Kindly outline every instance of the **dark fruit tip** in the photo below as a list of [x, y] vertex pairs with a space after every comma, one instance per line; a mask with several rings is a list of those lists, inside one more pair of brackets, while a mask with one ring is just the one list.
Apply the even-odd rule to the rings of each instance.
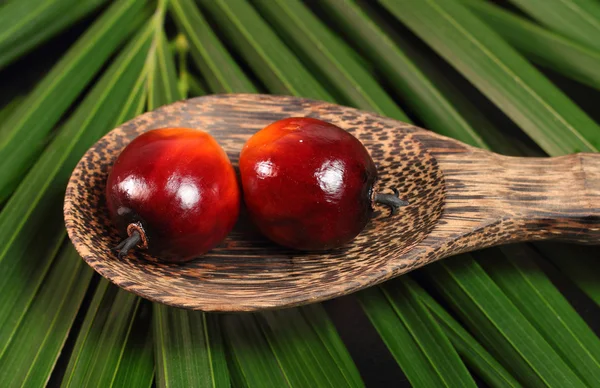
[[125, 258], [128, 255], [129, 251], [136, 247], [142, 241], [142, 237], [136, 229], [131, 235], [124, 240], [118, 245], [112, 249], [114, 252], [118, 252], [118, 258], [121, 259]]
[[401, 207], [409, 206], [409, 203], [399, 198], [399, 191], [395, 188], [393, 188], [394, 194], [385, 194], [377, 193], [374, 198], [374, 202], [380, 204], [387, 206], [390, 210], [390, 216], [396, 215]]

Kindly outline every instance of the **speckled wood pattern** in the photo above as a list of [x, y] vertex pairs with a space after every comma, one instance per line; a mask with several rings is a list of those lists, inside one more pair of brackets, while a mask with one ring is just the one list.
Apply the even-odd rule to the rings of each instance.
[[[548, 237], [550, 232], [569, 240], [598, 241], [598, 231], [574, 237], [569, 234], [581, 214], [540, 228], [539, 219], [522, 210], [523, 198], [501, 199], [506, 172], [520, 168], [520, 159], [503, 157], [473, 148], [413, 126], [366, 112], [328, 103], [292, 97], [236, 94], [206, 96], [176, 103], [137, 117], [112, 131], [96, 143], [83, 157], [74, 171], [68, 186], [65, 201], [65, 221], [70, 238], [85, 261], [103, 276], [127, 290], [154, 301], [178, 307], [208, 311], [245, 311], [292, 306], [325, 300], [378, 283], [448, 255], [504, 242]], [[344, 247], [325, 253], [303, 253], [279, 247], [263, 238], [247, 218], [243, 208], [237, 227], [220, 246], [194, 261], [182, 264], [166, 264], [142, 252], [132, 253], [121, 261], [109, 250], [122, 240], [108, 219], [104, 193], [106, 180], [112, 165], [122, 149], [134, 138], [145, 131], [165, 127], [189, 127], [207, 131], [221, 144], [236, 167], [241, 147], [250, 136], [271, 122], [288, 117], [313, 117], [333, 123], [352, 133], [366, 146], [378, 168], [379, 178], [376, 191], [389, 193], [394, 186], [410, 204], [393, 217], [388, 217], [388, 209], [378, 208], [372, 221], [354, 241]], [[563, 161], [553, 158], [561, 172], [572, 173], [580, 158]], [[597, 206], [593, 217], [584, 208], [586, 228], [599, 225]], [[598, 159], [594, 158], [590, 170], [599, 171]], [[582, 176], [573, 176], [581, 184]], [[485, 206], [499, 207], [486, 211]], [[477, 175], [482, 171], [490, 177]]]

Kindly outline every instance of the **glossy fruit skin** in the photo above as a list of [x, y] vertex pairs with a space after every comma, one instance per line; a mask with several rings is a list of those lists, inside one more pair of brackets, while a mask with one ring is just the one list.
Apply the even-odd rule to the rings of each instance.
[[322, 250], [341, 246], [350, 241], [362, 231], [372, 216], [372, 190], [377, 177], [376, 167], [368, 152], [359, 140], [344, 130], [332, 124], [312, 118], [290, 118], [271, 123], [248, 140], [240, 155], [240, 169], [245, 201], [252, 219], [265, 235], [280, 245], [301, 250]]
[[224, 151], [210, 135], [202, 131], [185, 128], [164, 128], [147, 132], [134, 139], [121, 153], [113, 166], [107, 181], [106, 194], [108, 209], [112, 220], [125, 238], [129, 224], [140, 223], [146, 235], [148, 251], [162, 260], [180, 262], [191, 260], [210, 250], [223, 240], [233, 227], [238, 217], [240, 201], [239, 187], [234, 169]]

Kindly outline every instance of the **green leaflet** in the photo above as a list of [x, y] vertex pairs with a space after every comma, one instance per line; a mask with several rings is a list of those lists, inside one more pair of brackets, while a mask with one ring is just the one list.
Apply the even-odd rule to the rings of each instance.
[[143, 1], [127, 0], [119, 0], [110, 7], [78, 41], [28, 96], [24, 102], [2, 125], [0, 144], [0, 170], [4, 172], [0, 176], [0, 202], [4, 201], [16, 187], [42, 148], [47, 135], [92, 79], [97, 72], [125, 39], [138, 27], [141, 20], [145, 15]]
[[571, 386], [586, 386], [561, 357], [523, 314], [493, 281], [486, 280], [486, 272], [468, 255], [462, 255], [451, 259], [447, 259], [435, 265], [425, 267], [428, 274], [437, 287], [444, 290], [443, 297], [455, 306], [460, 317], [492, 353], [500, 361], [526, 386], [541, 386], [542, 382], [550, 386], [562, 387]]
[[44, 386], [47, 382], [58, 358], [90, 282], [92, 271], [79, 256], [69, 242], [63, 248], [40, 288], [39, 294], [32, 303], [30, 307], [0, 360], [0, 386], [6, 387], [19, 386]]
[[0, 9], [0, 22], [3, 26], [3, 31], [0, 35], [0, 70], [21, 56], [52, 37], [92, 12], [107, 1], [103, 0], [96, 0], [78, 1], [70, 0], [50, 1], [42, 0], [40, 1], [14, 1]]
[[338, 387], [343, 386], [363, 386], [358, 374], [335, 331], [326, 330], [327, 319], [324, 311], [312, 311], [308, 321], [299, 309], [287, 309], [257, 314], [231, 314], [223, 317], [223, 328], [231, 360], [233, 381], [242, 386]]
[[443, 332], [425, 306], [419, 301], [409, 285], [401, 280], [387, 284], [379, 289], [371, 288], [358, 294], [362, 307], [413, 386], [475, 387], [475, 383], [444, 332]]
[[44, 24], [63, 13], [75, 5], [76, 0], [55, 0], [51, 1], [37, 0], [31, 0], [27, 3], [21, 2], [14, 2], [4, 5], [0, 9], [0, 22], [3, 28], [0, 34], [0, 47], [5, 48], [18, 42], [22, 39], [33, 33], [38, 29], [43, 28]]
[[[476, 254], [482, 267], [494, 269], [487, 271], [492, 279], [503, 291], [542, 335], [545, 339], [581, 378], [589, 385], [593, 386], [595, 382], [600, 381], [600, 341], [583, 320], [535, 263], [535, 252], [529, 247], [525, 245], [516, 246], [510, 245], [493, 251], [489, 250]], [[502, 261], [502, 252], [507, 259]]]
[[333, 324], [321, 304], [312, 304], [300, 308], [302, 314], [315, 332], [338, 367], [341, 374], [343, 374], [348, 386], [359, 386], [363, 385], [362, 380], [358, 371], [344, 344], [341, 340]]
[[597, 281], [600, 274], [600, 264], [598, 261], [598, 255], [596, 247], [591, 247], [553, 243], [540, 243], [535, 246], [541, 253], [555, 264], [560, 270], [563, 273], [574, 281], [580, 289], [590, 297], [596, 304], [600, 305], [600, 282]]
[[224, 338], [228, 348], [230, 370], [232, 375], [232, 380], [236, 387], [249, 387], [261, 385], [267, 387], [291, 387], [291, 383], [282, 370], [278, 361], [271, 351], [253, 315], [229, 314], [222, 317], [221, 321]]
[[176, 69], [173, 56], [171, 52], [168, 48], [168, 43], [163, 29], [163, 25], [166, 12], [167, 0], [159, 0], [158, 7], [153, 20], [154, 36], [152, 45], [149, 52], [145, 68], [148, 86], [148, 110], [152, 110], [157, 108], [162, 105], [174, 102], [181, 98], [177, 86], [177, 80]]
[[154, 376], [152, 353], [152, 342], [150, 326], [150, 312], [149, 305], [141, 306], [141, 298], [122, 290], [102, 279], [97, 289], [80, 331], [61, 385], [63, 387], [150, 387]]
[[157, 387], [230, 387], [229, 374], [217, 315], [194, 311], [189, 311], [177, 309], [154, 303], [154, 325], [155, 353], [157, 372]]
[[[0, 122], [2, 122], [8, 118], [17, 108], [20, 103], [24, 100], [24, 96], [17, 96], [15, 98], [0, 109]], [[0, 127], [1, 131], [2, 127]]]
[[[428, 128], [444, 135], [461, 138], [465, 142], [481, 148], [487, 148], [486, 144], [481, 137], [454, 106], [450, 99], [446, 98], [443, 94], [421, 69], [421, 64], [415, 63], [412, 57], [407, 55], [381, 28], [379, 24], [369, 18], [365, 12], [352, 0], [322, 0], [319, 4], [327, 12], [328, 20], [337, 25], [355, 44], [355, 48], [363, 53], [371, 62], [389, 86], [402, 97], [405, 102], [416, 114], [420, 116]], [[437, 82], [444, 83], [443, 76]], [[456, 96], [459, 100], [463, 98]]]
[[478, 373], [490, 386], [499, 387], [519, 387], [520, 385], [506, 370], [501, 364], [488, 353], [486, 349], [445, 310], [422, 288], [409, 277], [404, 277], [398, 281], [402, 281], [429, 310], [434, 316], [458, 352], [468, 365]]
[[455, 0], [426, 0], [418, 2], [407, 0], [382, 0], [382, 4], [450, 63], [485, 95], [501, 109], [546, 151], [551, 154], [563, 154], [579, 151], [589, 151], [597, 149], [600, 145], [600, 128], [567, 97], [488, 27], [479, 20], [469, 11]]
[[177, 24], [189, 41], [192, 57], [204, 76], [208, 85], [214, 93], [224, 92], [228, 93], [237, 92], [255, 92], [255, 88], [218, 39], [192, 0], [170, 0], [170, 9]]
[[65, 235], [62, 213], [64, 191], [71, 172], [83, 153], [100, 137], [115, 125], [117, 119], [129, 119], [125, 115], [132, 112], [127, 100], [136, 94], [135, 82], [144, 64], [145, 56], [151, 42], [150, 30], [145, 29], [118, 57], [92, 90], [39, 159], [0, 214], [0, 270], [4, 275], [0, 279], [0, 356], [4, 353], [9, 340], [17, 329], [25, 313], [34, 299], [42, 281]]
[[497, 32], [500, 36], [534, 62], [595, 88], [600, 90], [600, 75], [597, 70], [600, 66], [600, 52], [589, 48], [553, 32], [541, 27], [536, 24], [492, 4], [479, 1], [467, 1], [468, 7]]
[[594, 0], [510, 0], [516, 5], [536, 19], [550, 28], [573, 40], [596, 50], [600, 52], [600, 42], [597, 37], [600, 35], [600, 4]]
[[278, 0], [274, 1], [263, 0], [255, 2], [256, 6], [286, 39], [297, 54], [307, 63], [311, 64], [311, 73], [320, 75], [320, 79], [327, 81], [336, 89], [343, 102], [357, 108], [372, 111], [402, 121], [409, 121], [408, 117], [401, 110], [363, 66], [349, 48], [323, 24], [298, 0]]
[[245, 0], [218, 0], [214, 1], [200, 1], [201, 5], [205, 7], [218, 22], [227, 36], [261, 80], [269, 89], [272, 93], [297, 95], [309, 98], [332, 101], [330, 94], [316, 81], [292, 52], [269, 27], [252, 6]]

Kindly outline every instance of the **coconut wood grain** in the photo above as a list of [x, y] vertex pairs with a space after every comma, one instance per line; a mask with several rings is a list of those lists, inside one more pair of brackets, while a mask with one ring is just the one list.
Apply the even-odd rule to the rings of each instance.
[[[209, 311], [245, 311], [292, 306], [320, 301], [353, 292], [451, 255], [493, 245], [518, 241], [553, 239], [592, 244], [600, 243], [600, 155], [580, 154], [556, 158], [518, 158], [502, 156], [468, 146], [456, 141], [410, 125], [362, 111], [327, 103], [291, 97], [240, 94], [207, 96], [176, 103], [138, 117], [112, 131], [93, 146], [78, 164], [68, 185], [65, 201], [65, 221], [70, 238], [85, 261], [102, 275], [123, 288], [151, 300], [179, 307]], [[219, 247], [195, 261], [184, 264], [164, 264], [142, 252], [132, 253], [127, 259], [119, 260], [110, 250], [120, 239], [107, 217], [104, 193], [106, 179], [112, 164], [122, 149], [136, 136], [148, 130], [170, 126], [192, 127], [208, 131], [219, 141], [236, 165], [243, 144], [249, 136], [273, 121], [292, 116], [310, 116], [331, 122], [351, 132], [364, 143], [378, 166], [380, 192], [396, 186], [410, 205], [390, 219], [386, 209], [381, 209], [363, 232], [348, 246], [322, 254], [294, 252], [274, 245], [259, 235], [243, 213], [235, 230]]]

